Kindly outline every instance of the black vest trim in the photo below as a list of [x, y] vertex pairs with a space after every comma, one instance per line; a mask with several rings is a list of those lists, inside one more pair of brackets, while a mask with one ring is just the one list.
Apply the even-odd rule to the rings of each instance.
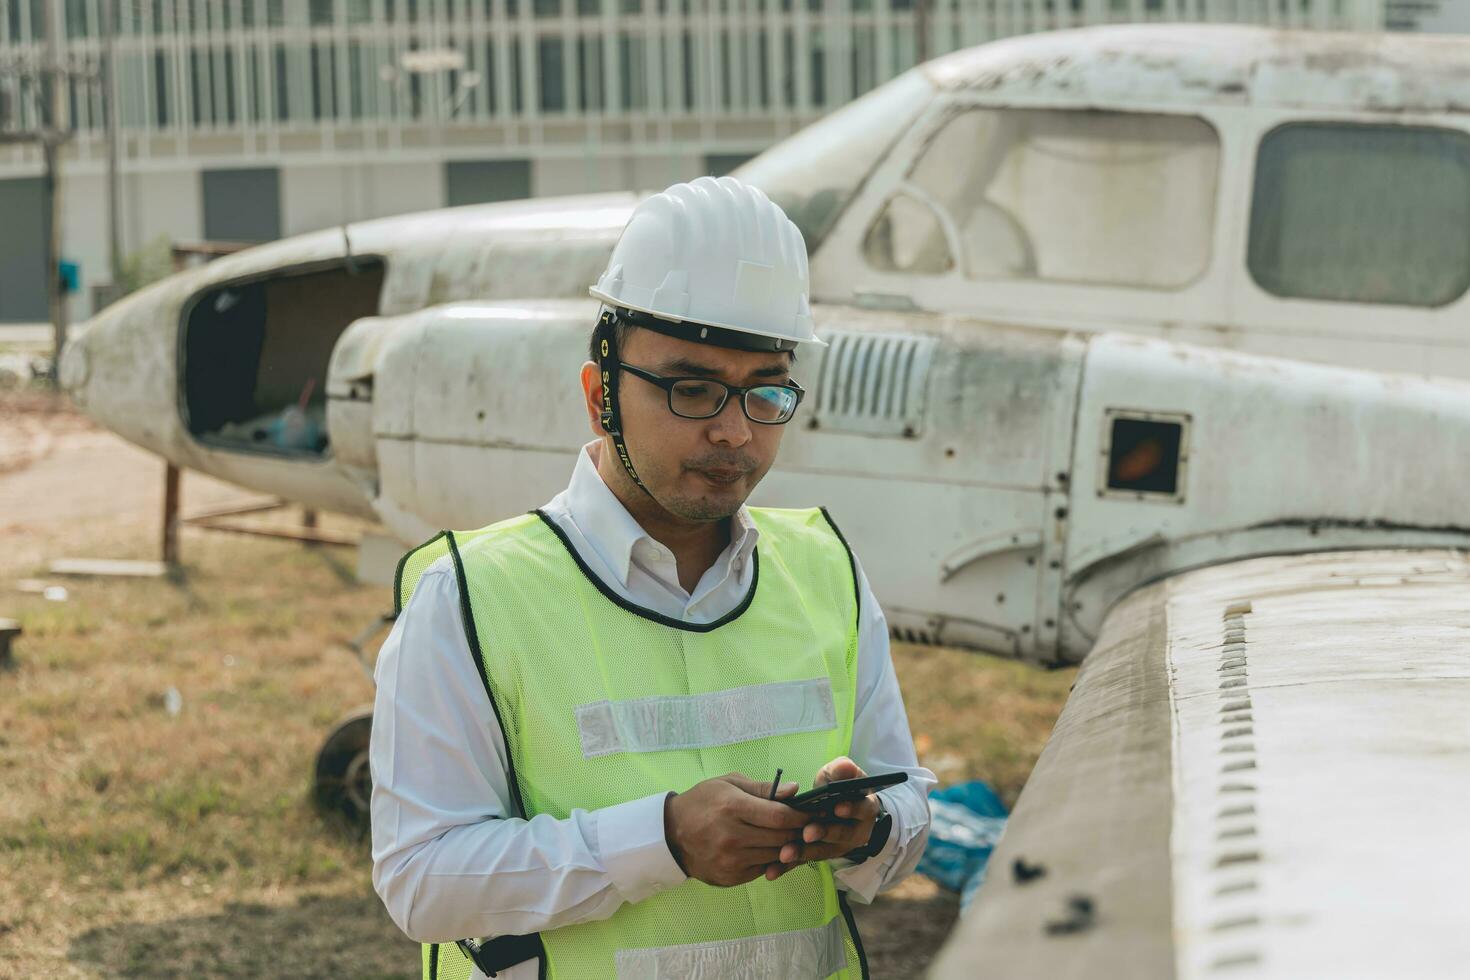
[[[462, 559], [454, 532], [443, 532], [446, 537], [455, 571], [459, 595], [462, 623], [471, 655], [496, 719], [496, 723], [502, 733], [507, 731], [486, 670], [473, 615]], [[517, 957], [507, 962], [503, 962], [499, 969], [504, 969], [534, 957], [540, 956], [540, 973], [544, 977], [546, 969], [544, 946], [538, 933], [525, 936], [500, 937], [486, 944], [486, 949], [499, 960], [512, 956]], [[517, 816], [524, 817], [526, 812], [516, 774], [514, 757], [509, 738], [506, 739], [507, 779]], [[436, 980], [439, 944], [431, 949], [430, 980]]]
[[[455, 535], [451, 532], [446, 533], [457, 580], [463, 629], [465, 633], [471, 655], [501, 732], [507, 732], [485, 665], [474, 621], [464, 568]], [[510, 743], [510, 739], [506, 737], [507, 776], [516, 812], [514, 816], [525, 817], [525, 810], [515, 770], [514, 755]]]
[[394, 617], [402, 613], [402, 581], [407, 563], [412, 556], [445, 536], [449, 532], [441, 531], [426, 541], [406, 552], [400, 559], [396, 566], [393, 585]]
[[862, 602], [862, 597], [856, 560], [851, 548], [825, 506], [821, 506], [820, 510], [827, 523], [842, 545], [847, 554], [853, 580], [856, 622], [857, 628], [861, 630]]
[[862, 943], [854, 916], [844, 891], [838, 890], [838, 896], [839, 904], [858, 955], [861, 976], [864, 980], [868, 980], [870, 974], [864, 948]]
[[702, 633], [710, 632], [738, 619], [751, 605], [755, 597], [759, 582], [759, 546], [752, 550], [752, 582], [746, 595], [738, 605], [723, 617], [705, 624], [696, 624], [669, 617], [625, 599], [600, 579], [589, 567], [564, 532], [548, 514], [538, 508], [534, 513], [551, 529], [586, 578], [610, 601], [629, 612], [660, 625], [689, 632]]

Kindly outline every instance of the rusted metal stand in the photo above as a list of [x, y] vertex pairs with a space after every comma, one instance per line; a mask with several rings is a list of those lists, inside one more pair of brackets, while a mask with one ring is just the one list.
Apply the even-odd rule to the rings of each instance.
[[14, 663], [11, 652], [11, 642], [22, 634], [22, 628], [19, 622], [15, 620], [0, 618], [0, 669], [10, 669], [14, 667]]
[[162, 560], [172, 568], [180, 564], [178, 531], [181, 525], [217, 531], [298, 541], [304, 544], [354, 547], [359, 543], [357, 537], [319, 529], [319, 512], [312, 508], [304, 510], [302, 525], [248, 525], [232, 523], [230, 519], [282, 509], [290, 505], [281, 499], [202, 511], [194, 514], [180, 516], [180, 470], [172, 464], [166, 466], [162, 538]]
[[162, 526], [162, 560], [171, 567], [177, 566], [179, 559], [178, 543], [180, 471], [175, 465], [169, 462], [166, 466], [163, 521]]

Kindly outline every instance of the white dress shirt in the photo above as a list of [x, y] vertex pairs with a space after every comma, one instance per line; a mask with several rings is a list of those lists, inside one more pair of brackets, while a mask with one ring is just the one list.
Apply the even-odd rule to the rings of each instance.
[[[459, 938], [526, 934], [609, 917], [625, 902], [637, 902], [686, 879], [664, 841], [664, 792], [594, 811], [574, 810], [567, 819], [513, 817], [505, 742], [463, 631], [456, 574], [447, 556], [427, 568], [379, 653], [376, 668], [377, 693], [371, 739], [373, 883], [393, 920], [409, 938], [422, 942], [452, 942]], [[731, 542], [689, 595], [679, 584], [674, 555], [643, 530], [603, 482], [585, 446], [567, 488], [544, 508], [594, 574], [629, 601], [687, 623], [708, 623], [736, 608], [750, 590], [758, 531], [744, 507], [732, 518]], [[880, 793], [894, 826], [884, 850], [861, 864], [832, 861], [838, 887], [862, 903], [911, 872], [921, 855], [929, 832], [928, 794], [935, 775], [918, 765], [890, 654], [886, 622], [859, 567], [861, 614], [852, 759], [868, 773], [906, 770], [910, 780]], [[508, 980], [531, 980], [537, 973], [532, 960], [498, 974]], [[814, 773], [787, 773], [783, 779], [809, 786]], [[440, 955], [459, 956], [452, 945]], [[757, 780], [774, 774], [748, 773]]]

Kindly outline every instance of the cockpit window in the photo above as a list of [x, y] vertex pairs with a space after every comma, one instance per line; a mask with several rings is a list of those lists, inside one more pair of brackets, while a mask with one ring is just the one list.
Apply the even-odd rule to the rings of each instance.
[[1280, 126], [1263, 137], [1258, 151], [1248, 250], [1248, 268], [1260, 287], [1280, 297], [1430, 307], [1451, 303], [1470, 287], [1470, 135], [1450, 130], [1398, 126], [1303, 123]]
[[919, 70], [912, 70], [805, 128], [734, 171], [733, 176], [759, 187], [785, 211], [802, 232], [809, 253], [814, 252], [868, 175], [934, 96], [934, 88]]
[[[907, 243], [907, 253], [921, 257], [953, 253], [960, 274], [975, 280], [1039, 280], [1168, 289], [1185, 286], [1205, 271], [1211, 253], [1220, 150], [1216, 130], [1197, 117], [1094, 111], [1007, 109], [968, 109], [947, 122], [914, 165], [893, 204], [913, 212], [903, 197], [925, 201], [934, 213], [934, 221], [906, 220], [908, 228], [945, 236], [949, 242]], [[897, 246], [904, 239], [893, 232], [901, 217], [891, 204], [879, 217], [864, 244], [868, 262], [876, 268], [905, 268], [905, 257], [874, 252], [886, 240]]]

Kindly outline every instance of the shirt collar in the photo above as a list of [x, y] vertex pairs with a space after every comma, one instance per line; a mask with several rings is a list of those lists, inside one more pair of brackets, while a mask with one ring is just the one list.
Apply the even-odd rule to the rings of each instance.
[[[568, 515], [589, 545], [626, 587], [635, 546], [645, 541], [659, 548], [664, 548], [644, 530], [603, 480], [589, 452], [591, 446], [598, 445], [595, 441], [584, 446], [579, 453], [564, 499]], [[732, 518], [731, 544], [717, 562], [742, 566], [756, 546], [759, 532], [746, 506], [742, 505]]]

